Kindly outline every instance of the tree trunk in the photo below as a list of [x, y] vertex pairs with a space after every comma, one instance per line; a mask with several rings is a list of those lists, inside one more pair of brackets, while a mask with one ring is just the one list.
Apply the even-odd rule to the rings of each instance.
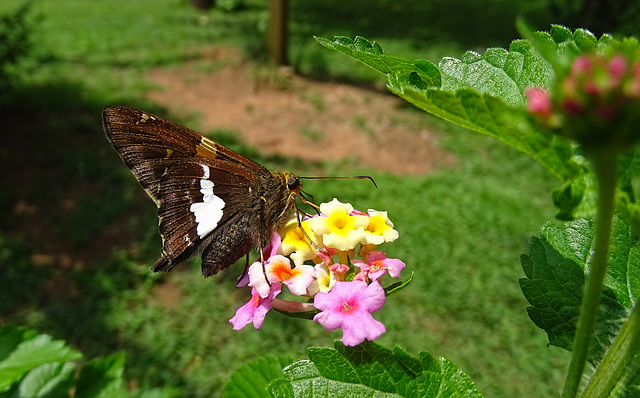
[[288, 0], [269, 0], [269, 6], [268, 39], [268, 50], [270, 58], [278, 65], [288, 65], [287, 49], [288, 43]]

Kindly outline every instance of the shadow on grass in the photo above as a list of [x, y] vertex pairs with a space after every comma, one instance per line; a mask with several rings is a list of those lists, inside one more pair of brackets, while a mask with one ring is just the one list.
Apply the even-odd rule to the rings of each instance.
[[[0, 166], [4, 172], [0, 174], [0, 212], [5, 216], [0, 219], [0, 322], [26, 326], [66, 341], [89, 358], [108, 355], [123, 349], [127, 352], [126, 376], [142, 388], [164, 385], [177, 386], [187, 395], [199, 389], [221, 388], [225, 380], [193, 382], [180, 366], [192, 354], [196, 360], [201, 349], [183, 340], [196, 338], [203, 325], [187, 326], [193, 319], [193, 310], [210, 311], [199, 303], [177, 314], [164, 307], [156, 289], [166, 278], [151, 272], [147, 263], [159, 255], [161, 244], [157, 231], [157, 219], [155, 207], [104, 137], [100, 120], [103, 103], [98, 99], [83, 100], [84, 91], [81, 85], [60, 84], [56, 86], [25, 89], [14, 96], [15, 101], [0, 104], [0, 117], [3, 121]], [[287, 164], [296, 161], [272, 156], [266, 157], [237, 141], [231, 133], [218, 132], [215, 138], [265, 164]], [[235, 292], [235, 277], [242, 272], [237, 270], [219, 275], [215, 282]], [[167, 112], [148, 103], [124, 102], [160, 114]], [[201, 344], [211, 338], [210, 331], [227, 322], [216, 320], [215, 326], [205, 326]], [[193, 266], [178, 267], [190, 273], [197, 273]], [[212, 285], [208, 283], [198, 286], [208, 292]], [[207, 311], [206, 320], [215, 319]]]
[[[389, 38], [396, 38], [417, 43], [427, 43], [435, 41], [455, 41], [468, 49], [478, 46], [496, 45], [505, 46], [509, 41], [518, 36], [514, 21], [523, 11], [522, 5], [505, 2], [496, 2], [489, 7], [485, 2], [458, 2], [454, 5], [448, 1], [403, 1], [397, 2], [356, 0], [346, 3], [333, 1], [325, 2], [294, 2], [291, 14], [296, 33], [303, 37], [325, 34], [353, 36], [359, 35], [374, 39]], [[541, 9], [529, 14], [537, 23]]]
[[[54, 86], [25, 88], [0, 105], [1, 120], [0, 175], [0, 262], [0, 322], [24, 325], [63, 340], [84, 352], [86, 358], [109, 355], [132, 344], [121, 340], [121, 334], [109, 320], [116, 304], [136, 297], [138, 291], [152, 288], [160, 278], [140, 263], [159, 254], [160, 240], [157, 236], [155, 208], [105, 139], [101, 124], [101, 104], [99, 100], [82, 100], [86, 95], [81, 85], [61, 84]], [[127, 367], [158, 361], [151, 350], [137, 349], [136, 358], [128, 357]]]

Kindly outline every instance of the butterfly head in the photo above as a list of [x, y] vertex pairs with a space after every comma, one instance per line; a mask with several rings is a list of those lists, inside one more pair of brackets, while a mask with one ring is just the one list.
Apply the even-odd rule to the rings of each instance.
[[286, 177], [286, 181], [287, 189], [291, 192], [300, 192], [301, 190], [302, 185], [299, 178], [295, 175], [291, 173], [287, 172], [282, 173]]
[[294, 203], [296, 198], [301, 196], [302, 184], [299, 177], [292, 173], [286, 171], [282, 172], [277, 171], [272, 173], [276, 180], [280, 181], [281, 187], [284, 188], [285, 192], [283, 192], [286, 197], [288, 206], [285, 206], [290, 209]]

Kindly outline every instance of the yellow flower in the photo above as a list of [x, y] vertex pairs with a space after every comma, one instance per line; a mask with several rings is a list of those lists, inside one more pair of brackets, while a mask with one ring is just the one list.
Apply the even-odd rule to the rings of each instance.
[[360, 215], [350, 215], [353, 211], [353, 207], [349, 204], [343, 204], [334, 198], [331, 202], [320, 204], [320, 210], [325, 216], [316, 217], [309, 220], [311, 227], [315, 233], [322, 236], [323, 245], [342, 251], [352, 250], [366, 235], [364, 228], [369, 224], [369, 217]]
[[393, 227], [394, 225], [389, 219], [386, 211], [377, 211], [369, 208], [368, 214], [370, 215], [368, 225], [365, 229], [366, 234], [362, 242], [363, 244], [370, 245], [377, 245], [386, 242], [391, 242], [398, 238], [399, 234]]
[[[316, 253], [318, 249], [311, 244], [308, 239], [298, 225], [296, 215], [292, 215], [279, 232], [283, 238], [278, 253], [284, 255], [289, 255], [296, 265], [302, 264], [307, 260], [311, 260], [317, 257]], [[314, 233], [310, 225], [310, 219], [300, 222], [309, 238], [311, 238], [319, 248], [323, 248], [322, 239]]]
[[335, 273], [331, 272], [328, 266], [324, 263], [320, 263], [315, 265], [315, 278], [311, 285], [307, 289], [307, 294], [311, 297], [315, 296], [319, 292], [326, 292], [330, 291], [333, 287], [336, 281], [336, 277]]

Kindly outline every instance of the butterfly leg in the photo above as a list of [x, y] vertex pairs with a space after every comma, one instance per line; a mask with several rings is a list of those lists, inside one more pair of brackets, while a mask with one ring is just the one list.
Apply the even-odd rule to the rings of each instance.
[[249, 267], [249, 254], [248, 252], [245, 256], [246, 261], [245, 266], [243, 270], [243, 272], [238, 279], [240, 281], [246, 277]]
[[265, 280], [270, 287], [271, 285], [271, 284], [268, 278], [266, 271], [264, 256], [262, 248], [260, 251], [260, 255], [261, 259], [262, 269]]
[[307, 233], [303, 227], [301, 221], [301, 213], [297, 206], [297, 204], [295, 207], [297, 224], [300, 229], [303, 233], [303, 234], [309, 242], [317, 251], [321, 251], [326, 254], [330, 254], [327, 251], [319, 247], [311, 238]]

